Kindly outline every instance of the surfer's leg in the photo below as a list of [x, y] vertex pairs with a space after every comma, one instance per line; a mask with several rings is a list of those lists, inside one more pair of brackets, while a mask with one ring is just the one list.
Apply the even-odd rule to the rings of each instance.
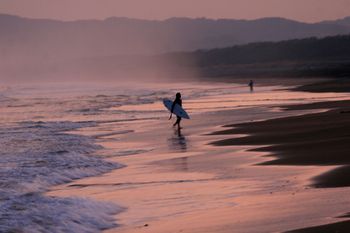
[[181, 128], [180, 125], [181, 120], [182, 118], [181, 117], [177, 117], [177, 123], [179, 130]]
[[172, 125], [174, 126], [178, 125], [180, 128], [180, 125], [181, 117], [178, 117], [177, 115], [177, 119], [176, 122]]

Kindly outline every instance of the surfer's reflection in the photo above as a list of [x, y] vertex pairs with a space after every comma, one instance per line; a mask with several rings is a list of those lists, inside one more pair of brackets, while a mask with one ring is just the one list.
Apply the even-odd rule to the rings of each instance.
[[181, 132], [181, 128], [177, 128], [179, 129], [174, 129], [174, 134], [169, 138], [168, 139], [168, 145], [170, 150], [179, 151], [187, 151], [187, 142], [186, 138]]

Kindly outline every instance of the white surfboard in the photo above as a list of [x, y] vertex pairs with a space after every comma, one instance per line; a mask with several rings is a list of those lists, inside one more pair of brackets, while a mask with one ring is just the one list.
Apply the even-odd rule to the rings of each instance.
[[[173, 113], [176, 115], [182, 118], [186, 119], [190, 119], [189, 115], [186, 112], [180, 105], [177, 104], [174, 106]], [[174, 102], [168, 99], [164, 99], [163, 102], [164, 106], [170, 111], [171, 111], [172, 105], [173, 103]]]

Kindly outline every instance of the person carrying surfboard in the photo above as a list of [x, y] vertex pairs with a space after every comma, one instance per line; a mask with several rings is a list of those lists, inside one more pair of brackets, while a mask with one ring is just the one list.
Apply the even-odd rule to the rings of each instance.
[[[171, 113], [169, 119], [169, 121], [172, 117], [172, 116], [174, 109], [175, 105], [178, 104], [179, 106], [183, 106], [182, 105], [181, 93], [177, 92], [179, 93], [176, 93], [176, 97], [174, 101], [173, 102], [171, 109]], [[180, 122], [182, 118], [179, 116], [177, 116], [177, 120], [176, 121], [173, 125], [174, 126], [178, 125], [179, 130], [181, 128], [180, 126]]]

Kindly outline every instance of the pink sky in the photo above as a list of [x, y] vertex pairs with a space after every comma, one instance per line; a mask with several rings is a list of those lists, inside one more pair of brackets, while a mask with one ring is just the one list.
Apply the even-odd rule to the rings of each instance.
[[350, 0], [0, 0], [0, 13], [14, 14], [26, 17], [37, 18], [49, 18], [66, 20], [85, 19], [101, 19], [113, 16], [121, 16], [134, 18], [151, 19], [163, 19], [173, 17], [196, 17], [219, 18], [250, 19], [265, 17], [283, 17], [308, 22], [315, 22], [325, 20], [342, 18], [346, 16], [350, 16]]

